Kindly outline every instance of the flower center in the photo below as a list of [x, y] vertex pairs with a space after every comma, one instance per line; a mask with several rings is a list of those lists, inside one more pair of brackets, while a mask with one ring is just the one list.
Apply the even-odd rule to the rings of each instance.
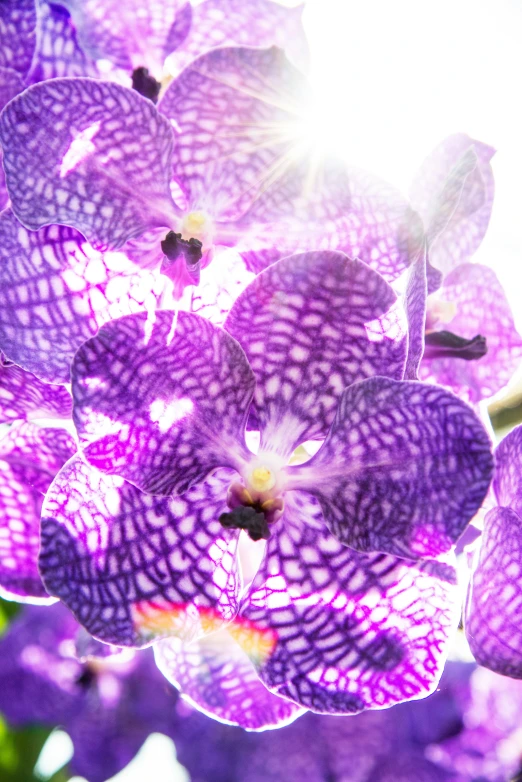
[[252, 540], [268, 539], [270, 535], [270, 526], [282, 515], [284, 504], [276, 470], [264, 463], [258, 463], [246, 474], [245, 483], [239, 482], [232, 483], [228, 490], [227, 501], [230, 511], [220, 515], [219, 520], [223, 527], [230, 529], [241, 529], [246, 531]]
[[262, 465], [253, 469], [250, 475], [249, 483], [255, 492], [259, 492], [262, 493], [270, 490], [275, 486], [276, 480], [274, 473], [270, 468], [264, 465]]
[[202, 245], [202, 252], [207, 251], [213, 243], [214, 231], [214, 226], [213, 221], [209, 215], [202, 211], [193, 211], [186, 214], [183, 218], [179, 227], [182, 236], [186, 239], [192, 238], [198, 240]]

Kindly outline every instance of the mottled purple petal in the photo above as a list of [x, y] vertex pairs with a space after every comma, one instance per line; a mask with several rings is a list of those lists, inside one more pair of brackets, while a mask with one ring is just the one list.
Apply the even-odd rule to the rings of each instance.
[[99, 326], [112, 318], [143, 310], [154, 312], [163, 284], [155, 272], [138, 272], [122, 254], [99, 252], [93, 249], [76, 230], [62, 226], [51, 226], [35, 232], [26, 230], [16, 219], [9, 209], [0, 216], [0, 347], [7, 357], [45, 381], [57, 383], [70, 381], [70, 365], [77, 348], [98, 330]]
[[248, 213], [227, 228], [237, 232], [236, 248], [242, 255], [249, 268], [259, 271], [284, 256], [299, 251], [320, 249], [340, 250], [363, 261], [390, 281], [396, 279], [411, 263], [423, 246], [423, 228], [419, 217], [413, 212], [404, 196], [385, 182], [365, 171], [346, 167], [342, 161], [329, 158], [318, 163], [313, 153], [282, 163], [272, 179], [271, 186], [260, 192]]
[[29, 70], [34, 53], [36, 37], [36, 19], [35, 0], [3, 0], [0, 4], [0, 67], [14, 69], [24, 78]]
[[38, 20], [36, 49], [31, 68], [27, 78], [28, 83], [35, 83], [53, 78], [86, 76], [99, 77], [99, 72], [93, 60], [83, 51], [78, 42], [76, 29], [67, 10], [60, 5], [42, 0], [37, 3]]
[[403, 378], [405, 380], [418, 380], [418, 370], [424, 350], [424, 337], [426, 318], [427, 281], [426, 266], [427, 262], [426, 251], [420, 253], [409, 269], [406, 290], [404, 296], [404, 304], [408, 325], [408, 353]]
[[0, 442], [0, 589], [2, 596], [22, 601], [49, 602], [49, 596], [42, 583], [37, 566], [40, 526], [40, 510], [45, 492], [59, 469], [76, 451], [74, 440], [64, 429], [41, 429], [32, 424], [25, 423], [11, 430]]
[[59, 474], [49, 490], [42, 509], [42, 541], [39, 565], [42, 578], [50, 594], [58, 596], [73, 612], [80, 623], [96, 638], [120, 646], [146, 646], [158, 639], [173, 635], [189, 641], [233, 618], [237, 609], [236, 600], [239, 583], [235, 561], [237, 533], [224, 531], [217, 518], [226, 508], [226, 488], [231, 479], [228, 471], [219, 472], [181, 498], [159, 499], [143, 493], [121, 479], [104, 475], [88, 465], [78, 456], [70, 461]]
[[[507, 384], [522, 360], [522, 338], [516, 330], [511, 311], [503, 289], [493, 270], [480, 264], [462, 264], [446, 277], [436, 300], [428, 299], [428, 314], [433, 313], [431, 317], [431, 328], [442, 328], [468, 340], [480, 334], [486, 339], [487, 353], [481, 358], [469, 361], [457, 358], [424, 358], [420, 367], [420, 378], [448, 386], [465, 399], [475, 403], [494, 394]], [[443, 317], [437, 320], [440, 312]]]
[[[23, 90], [23, 81], [18, 72], [8, 68], [0, 67], [0, 110], [16, 95]], [[3, 154], [0, 148], [0, 211], [4, 209], [8, 202], [9, 198], [6, 187], [4, 173], [2, 165]]]
[[494, 195], [494, 182], [490, 161], [495, 152], [493, 148], [464, 134], [454, 134], [443, 141], [424, 162], [416, 176], [411, 188], [410, 195], [412, 204], [424, 220], [425, 225], [428, 230], [434, 214], [437, 210], [437, 200], [445, 187], [471, 149], [478, 159], [478, 166], [464, 179], [459, 201], [443, 231], [430, 250], [430, 258], [435, 267], [446, 273], [460, 264], [468, 260], [480, 245], [488, 227]]
[[362, 555], [337, 542], [323, 526], [318, 506], [300, 493], [287, 498], [285, 512], [267, 544], [266, 557], [248, 592], [240, 611], [241, 616], [249, 621], [259, 637], [269, 636], [271, 643], [252, 648], [250, 654], [263, 681], [271, 690], [317, 712], [332, 713], [355, 713], [367, 708], [381, 708], [403, 700], [428, 694], [435, 688], [443, 666], [448, 641], [458, 622], [459, 610], [455, 571], [452, 566], [430, 561], [417, 565], [384, 554]]
[[522, 519], [522, 426], [516, 426], [501, 442], [495, 451], [495, 473], [492, 486], [499, 505], [512, 508]]
[[220, 466], [237, 467], [248, 453], [242, 441], [245, 422], [255, 381], [242, 349], [230, 335], [196, 315], [159, 311], [153, 321], [142, 315], [131, 316], [114, 321], [101, 328], [97, 336], [84, 344], [76, 355], [72, 370], [75, 422], [88, 460], [104, 472], [120, 475], [146, 491], [160, 495], [181, 493]]
[[[76, 25], [82, 46], [95, 59], [107, 59], [120, 68], [128, 70], [143, 66], [152, 70], [157, 77], [161, 78], [165, 56], [183, 40], [184, 35], [180, 36], [181, 40], [176, 40], [171, 31], [175, 23], [177, 14], [185, 5], [186, 0], [149, 0], [145, 3], [140, 0], [126, 0], [123, 4], [117, 0], [62, 0], [62, 4], [68, 8]], [[169, 51], [165, 51], [167, 40]]]
[[255, 276], [252, 272], [247, 270], [241, 257], [232, 250], [222, 248], [219, 252], [214, 251], [212, 263], [202, 271], [199, 285], [187, 288], [178, 306], [182, 309], [200, 315], [216, 325], [223, 325], [230, 310], [236, 299], [253, 280]]
[[299, 106], [309, 98], [310, 91], [303, 76], [290, 64], [281, 49], [255, 49], [238, 47], [218, 49], [208, 52], [193, 63], [170, 85], [157, 108], [171, 120], [176, 130], [172, 163], [173, 176], [181, 187], [187, 199], [189, 211], [198, 210], [208, 213], [214, 220], [231, 220], [240, 216], [267, 185], [295, 145], [295, 133], [290, 123], [296, 123]]
[[478, 663], [500, 674], [514, 678], [522, 678], [522, 627], [520, 621], [520, 614], [522, 606], [522, 518], [508, 506], [491, 509], [486, 516], [477, 566], [472, 576], [466, 611], [466, 635], [472, 652]]
[[[155, 646], [155, 658], [159, 668], [170, 682], [180, 689], [182, 693], [196, 708], [220, 721], [239, 725], [249, 730], [260, 730], [277, 727], [287, 724], [303, 713], [304, 709], [289, 701], [270, 693], [261, 682], [250, 659], [233, 637], [235, 631], [247, 636], [250, 631], [249, 623], [238, 619], [230, 631], [230, 626], [198, 641], [187, 645], [171, 639], [163, 641]], [[256, 629], [252, 629], [254, 643]]]
[[5, 360], [0, 360], [0, 423], [21, 419], [52, 418], [70, 418], [72, 414], [72, 399], [68, 391], [63, 386], [44, 383], [34, 375]]
[[169, 58], [169, 70], [176, 76], [194, 60], [204, 53], [219, 46], [237, 45], [262, 47], [275, 45], [283, 49], [296, 66], [305, 71], [309, 59], [308, 46], [301, 19], [304, 6], [300, 5], [290, 9], [270, 0], [207, 0], [194, 6], [192, 10], [192, 22], [189, 35]]
[[401, 382], [380, 377], [368, 379], [348, 388], [341, 398], [332, 427], [321, 449], [308, 463], [289, 469], [289, 486], [309, 491], [319, 500], [328, 526], [339, 541], [360, 551], [379, 551], [410, 558], [435, 557], [451, 548], [480, 506], [488, 489], [493, 469], [491, 446], [487, 433], [471, 408], [452, 394], [438, 387], [412, 382]]
[[4, 110], [0, 119], [0, 139], [4, 147], [4, 164], [8, 189], [16, 216], [28, 229], [35, 230], [46, 225], [58, 223], [74, 227], [99, 246], [117, 248], [129, 239], [157, 226], [169, 226], [177, 216], [170, 192], [172, 130], [168, 121], [158, 113], [150, 101], [120, 85], [88, 79], [76, 78], [52, 80], [34, 85], [12, 101]]
[[351, 260], [342, 254], [325, 251], [294, 256], [284, 259], [258, 276], [235, 301], [224, 326], [242, 345], [256, 376], [255, 407], [262, 433], [262, 449], [277, 450], [284, 455], [290, 455], [295, 447], [304, 440], [325, 436], [334, 417], [337, 402], [345, 387], [368, 376], [380, 374], [401, 379], [406, 351], [404, 328], [395, 293], [383, 279], [361, 262]]

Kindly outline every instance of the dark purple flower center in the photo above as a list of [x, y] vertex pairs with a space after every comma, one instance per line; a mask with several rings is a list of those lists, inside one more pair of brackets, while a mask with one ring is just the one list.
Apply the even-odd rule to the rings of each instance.
[[182, 239], [182, 234], [169, 231], [164, 239], [161, 243], [161, 248], [165, 256], [161, 268], [161, 272], [169, 277], [169, 270], [172, 266], [179, 258], [183, 258], [186, 264], [187, 270], [194, 279], [195, 283], [199, 282], [200, 263], [202, 258], [202, 242], [194, 238], [188, 240]]
[[219, 518], [221, 525], [227, 529], [236, 529], [245, 530], [251, 539], [255, 541], [263, 539], [267, 540], [270, 536], [270, 531], [264, 512], [260, 507], [260, 503], [250, 506], [239, 506], [228, 512], [222, 513]]
[[156, 103], [161, 89], [161, 85], [154, 77], [150, 75], [148, 69], [144, 67], [137, 67], [132, 74], [132, 88], [141, 95]]
[[485, 336], [477, 335], [471, 339], [466, 339], [443, 329], [442, 331], [430, 331], [425, 334], [425, 345], [424, 358], [458, 358], [466, 360], [476, 360], [481, 358], [486, 355], [488, 349]]
[[90, 665], [85, 664], [82, 671], [76, 679], [76, 684], [83, 690], [87, 690], [91, 688], [94, 683], [96, 679], [96, 673]]

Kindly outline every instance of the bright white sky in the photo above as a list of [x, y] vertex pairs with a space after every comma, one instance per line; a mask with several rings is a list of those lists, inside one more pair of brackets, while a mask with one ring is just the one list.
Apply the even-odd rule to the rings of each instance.
[[497, 148], [493, 162], [496, 181], [495, 206], [489, 232], [475, 259], [494, 267], [508, 291], [519, 325], [522, 329], [522, 201], [520, 190], [522, 179], [522, 3], [516, 0], [361, 0], [308, 0], [304, 19], [312, 51], [312, 79], [315, 89], [329, 108], [343, 154], [349, 162], [372, 170], [405, 191], [416, 169], [433, 147], [447, 135], [462, 131]]

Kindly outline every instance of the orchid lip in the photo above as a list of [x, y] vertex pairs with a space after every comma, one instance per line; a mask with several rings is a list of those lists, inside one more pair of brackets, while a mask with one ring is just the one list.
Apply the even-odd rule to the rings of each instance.
[[470, 339], [466, 339], [446, 330], [440, 331], [430, 331], [425, 334], [425, 350], [424, 354], [426, 358], [439, 358], [444, 357], [459, 358], [467, 361], [480, 359], [487, 354], [488, 350], [486, 338], [480, 334]]

